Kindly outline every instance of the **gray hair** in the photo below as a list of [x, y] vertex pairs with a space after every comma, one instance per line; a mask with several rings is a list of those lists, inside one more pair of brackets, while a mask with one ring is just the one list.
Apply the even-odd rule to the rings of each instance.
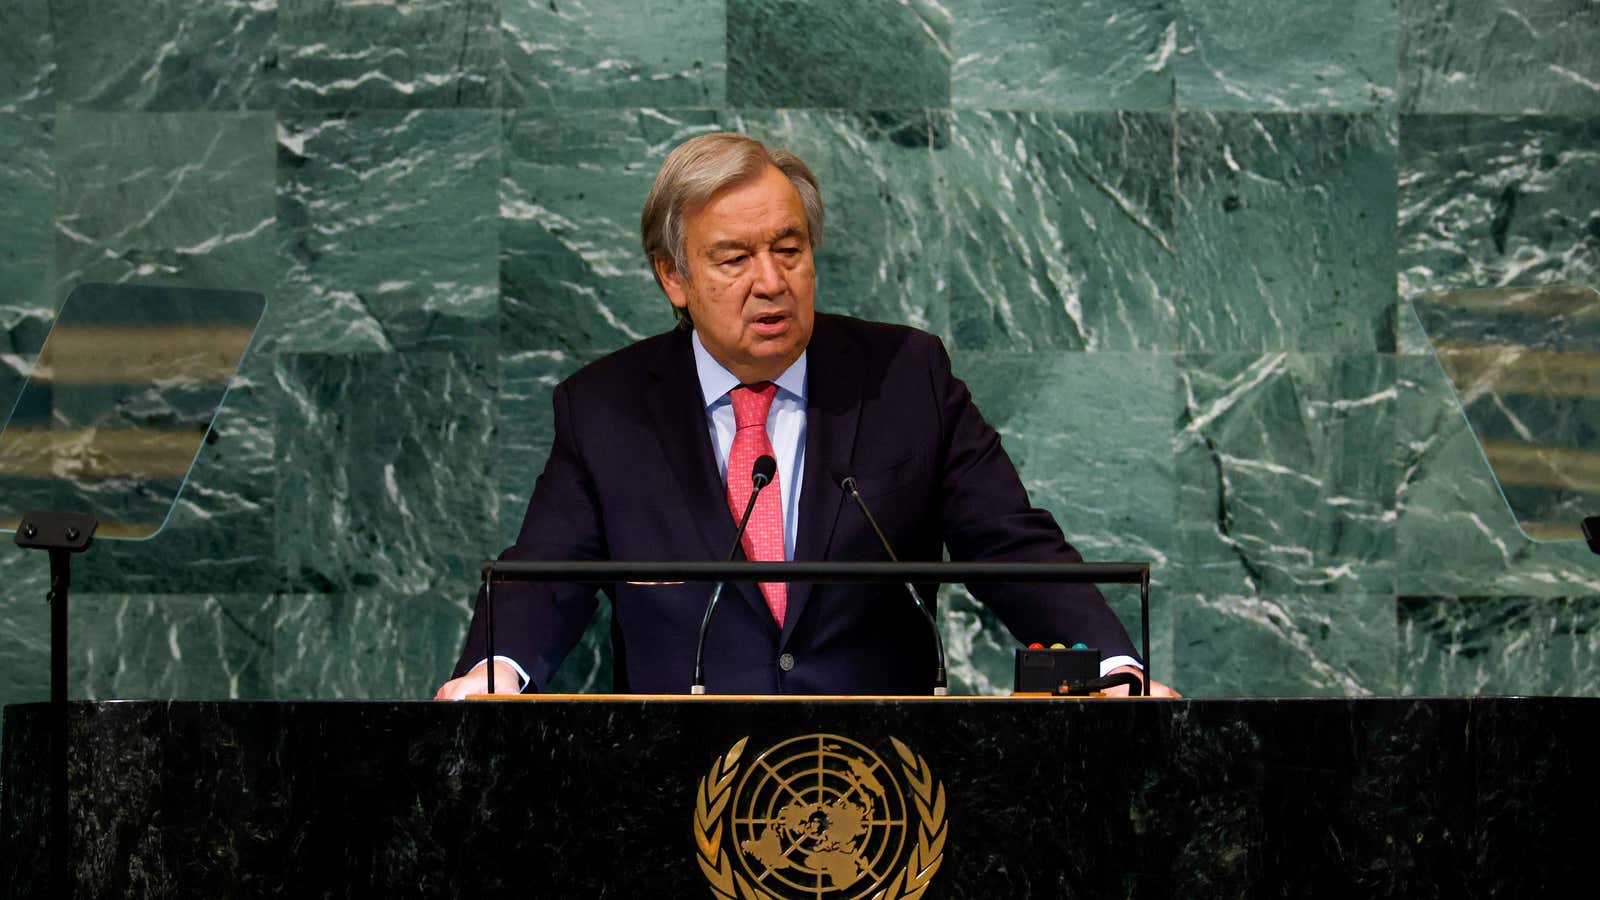
[[[748, 136], [731, 133], [713, 133], [697, 136], [679, 145], [665, 159], [647, 196], [641, 215], [642, 246], [659, 285], [661, 278], [655, 267], [656, 260], [670, 260], [679, 276], [688, 278], [684, 225], [685, 210], [708, 202], [718, 191], [756, 176], [769, 165], [778, 168], [792, 183], [801, 199], [812, 249], [821, 243], [825, 209], [814, 175], [799, 157], [785, 150], [770, 148]], [[686, 310], [673, 307], [680, 328], [692, 325]]]

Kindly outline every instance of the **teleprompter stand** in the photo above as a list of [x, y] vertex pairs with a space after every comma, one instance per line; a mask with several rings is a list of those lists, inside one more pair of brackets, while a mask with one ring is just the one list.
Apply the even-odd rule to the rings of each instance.
[[48, 551], [50, 563], [50, 587], [46, 597], [51, 609], [50, 641], [51, 649], [50, 680], [51, 684], [50, 833], [51, 872], [56, 896], [67, 898], [70, 894], [67, 772], [68, 752], [68, 615], [72, 555], [86, 552], [92, 544], [98, 522], [94, 516], [84, 513], [60, 511], [34, 511], [24, 514], [15, 536], [15, 542], [20, 548]]
[[86, 551], [95, 540], [141, 540], [153, 537], [165, 526], [266, 308], [263, 296], [253, 292], [129, 284], [85, 284], [75, 287], [61, 307], [0, 432], [0, 531], [14, 531], [18, 548], [48, 551], [50, 563], [51, 676], [48, 839], [53, 897], [71, 894], [74, 862], [69, 815], [68, 621], [72, 555]]

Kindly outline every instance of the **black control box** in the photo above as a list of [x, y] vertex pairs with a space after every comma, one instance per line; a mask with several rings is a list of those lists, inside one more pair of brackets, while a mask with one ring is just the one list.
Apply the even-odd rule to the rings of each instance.
[[1065, 693], [1063, 686], [1079, 686], [1099, 678], [1100, 652], [1095, 649], [1041, 649], [1019, 648], [1016, 652], [1013, 694], [1046, 694], [1059, 695]]

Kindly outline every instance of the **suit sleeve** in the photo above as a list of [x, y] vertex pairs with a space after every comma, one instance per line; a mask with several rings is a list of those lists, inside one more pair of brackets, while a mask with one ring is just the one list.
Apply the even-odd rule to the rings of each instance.
[[[546, 561], [603, 559], [607, 556], [599, 505], [592, 478], [583, 460], [569, 383], [562, 383], [553, 393], [555, 435], [551, 453], [536, 484], [515, 543], [498, 557], [502, 560]], [[495, 654], [514, 659], [526, 670], [533, 688], [545, 686], [593, 617], [597, 604], [593, 586], [572, 585], [499, 583], [494, 586]], [[480, 587], [465, 646], [454, 673], [458, 677], [487, 656], [484, 622], [485, 593]]]
[[[1051, 513], [1032, 506], [1015, 467], [1001, 444], [1000, 436], [980, 415], [965, 384], [953, 375], [949, 358], [941, 342], [930, 339], [929, 371], [940, 412], [943, 455], [940, 522], [943, 539], [953, 561], [1082, 562], [1082, 556], [1068, 543]], [[993, 610], [1021, 643], [1082, 642], [1101, 651], [1102, 658], [1137, 655], [1123, 626], [1094, 585], [979, 585], [972, 588], [974, 595]]]

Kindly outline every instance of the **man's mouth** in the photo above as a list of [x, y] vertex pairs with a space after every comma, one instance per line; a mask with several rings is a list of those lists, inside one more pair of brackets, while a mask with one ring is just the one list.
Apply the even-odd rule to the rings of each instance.
[[774, 313], [756, 317], [751, 324], [759, 334], [768, 335], [780, 333], [787, 327], [789, 317], [781, 313]]

